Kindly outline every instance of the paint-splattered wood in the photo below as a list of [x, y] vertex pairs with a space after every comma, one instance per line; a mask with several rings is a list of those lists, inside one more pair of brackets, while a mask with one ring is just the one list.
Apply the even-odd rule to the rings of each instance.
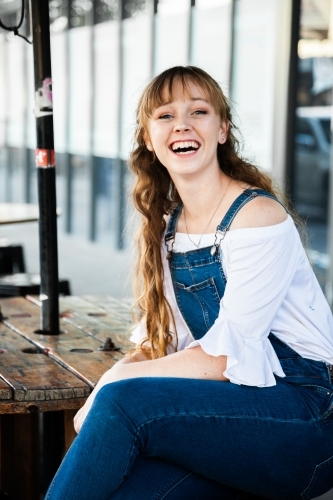
[[131, 312], [131, 306], [127, 300], [123, 300], [114, 298], [110, 296], [100, 295], [86, 295], [82, 297], [82, 298], [95, 305], [105, 310], [116, 317], [126, 320], [130, 325], [132, 321]]
[[133, 323], [130, 307], [119, 302], [115, 302], [110, 298], [102, 296], [93, 297], [91, 296], [79, 297], [67, 296], [65, 297], [60, 297], [60, 310], [64, 313], [69, 310], [79, 315], [83, 315], [98, 318], [108, 318], [108, 324], [120, 329], [124, 333], [128, 332]]
[[122, 358], [122, 354], [118, 352], [108, 351], [103, 352], [98, 350], [102, 342], [88, 335], [83, 331], [67, 323], [61, 322], [61, 329], [65, 332], [57, 336], [49, 335], [43, 335], [35, 333], [39, 328], [39, 316], [40, 310], [36, 305], [21, 297], [16, 298], [4, 299], [0, 300], [3, 315], [8, 318], [3, 320], [4, 324], [31, 342], [45, 353], [54, 361], [73, 373], [84, 381], [89, 384], [91, 388], [95, 385], [103, 373], [108, 369], [117, 361]]
[[[118, 336], [121, 343], [124, 337], [126, 340], [130, 335], [128, 322], [123, 319], [116, 318], [112, 316], [103, 309], [95, 306], [80, 297], [72, 296], [59, 297], [60, 316], [64, 322], [71, 324], [84, 331], [89, 335], [94, 337], [104, 344], [105, 340], [112, 334]], [[36, 296], [27, 296], [27, 299], [34, 304], [40, 306], [40, 302]], [[100, 328], [106, 324], [106, 329]]]
[[79, 329], [100, 342], [100, 347], [104, 346], [110, 338], [114, 346], [113, 350], [124, 355], [133, 347], [133, 343], [129, 339], [129, 334], [127, 329], [125, 330], [119, 325], [115, 324], [113, 320], [107, 317], [101, 318], [92, 317], [82, 314], [78, 315], [77, 313], [66, 313], [66, 317], [63, 318], [64, 323], [69, 324]]
[[60, 300], [60, 307], [61, 315], [64, 321], [82, 330], [89, 335], [99, 340], [104, 344], [106, 339], [110, 338], [115, 346], [115, 349], [124, 354], [132, 348], [133, 344], [129, 341], [130, 333], [130, 317], [127, 313], [127, 319], [115, 317], [115, 315], [102, 308], [92, 304], [84, 299], [79, 297], [62, 297]]
[[59, 400], [86, 397], [90, 394], [90, 387], [81, 380], [70, 373], [65, 369], [55, 363], [35, 347], [29, 342], [5, 326], [0, 324], [0, 350], [3, 351], [1, 355], [0, 377], [8, 383], [12, 388], [13, 394], [12, 399], [17, 402]]

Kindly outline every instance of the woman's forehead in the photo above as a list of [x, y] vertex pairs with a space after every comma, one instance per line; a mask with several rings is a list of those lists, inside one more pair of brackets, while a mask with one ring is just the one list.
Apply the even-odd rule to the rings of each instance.
[[178, 98], [181, 99], [203, 99], [208, 103], [212, 105], [216, 113], [224, 119], [226, 112], [224, 97], [218, 85], [214, 85], [208, 80], [203, 78], [190, 75], [168, 75], [164, 78], [159, 78], [151, 83], [143, 95], [138, 108], [138, 122], [145, 126], [146, 120], [152, 117], [157, 108], [174, 101]]
[[197, 99], [201, 98], [205, 100], [208, 100], [207, 92], [198, 84], [190, 80], [182, 82], [179, 80], [175, 80], [177, 81], [172, 82], [172, 85], [165, 85], [163, 89], [161, 94], [162, 100], [168, 102], [180, 99], [182, 100], [191, 99]]
[[171, 82], [165, 82], [163, 86], [158, 89], [158, 91], [151, 96], [150, 111], [152, 112], [159, 107], [173, 102], [179, 100], [203, 100], [213, 104], [208, 92], [199, 84], [188, 79], [184, 81], [178, 79]]

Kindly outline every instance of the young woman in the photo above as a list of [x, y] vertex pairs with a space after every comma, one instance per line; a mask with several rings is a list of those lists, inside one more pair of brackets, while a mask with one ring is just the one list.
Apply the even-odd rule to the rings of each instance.
[[75, 419], [75, 428], [79, 433], [51, 485], [46, 499], [86, 500], [184, 500], [246, 499], [254, 495], [274, 500], [312, 499], [333, 488], [333, 389], [329, 372], [333, 361], [333, 326], [332, 315], [307, 259], [292, 218], [280, 202], [268, 176], [239, 157], [229, 105], [217, 83], [206, 72], [194, 67], [174, 67], [157, 76], [145, 90], [139, 103], [137, 117], [136, 147], [131, 157], [131, 168], [135, 175], [134, 202], [142, 217], [139, 241], [138, 277], [141, 320], [132, 337], [137, 344], [135, 352], [105, 373]]

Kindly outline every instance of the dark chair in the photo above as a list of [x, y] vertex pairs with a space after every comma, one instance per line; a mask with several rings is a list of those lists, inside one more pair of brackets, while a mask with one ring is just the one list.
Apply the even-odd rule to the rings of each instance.
[[21, 245], [10, 244], [8, 245], [0, 246], [0, 275], [6, 275], [16, 273], [25, 273], [25, 268], [23, 248]]
[[[21, 245], [9, 244], [4, 245], [0, 245], [0, 297], [35, 295], [40, 293], [40, 276], [36, 274], [26, 273], [25, 267], [23, 247]], [[70, 295], [70, 285], [68, 280], [59, 279], [59, 294]]]

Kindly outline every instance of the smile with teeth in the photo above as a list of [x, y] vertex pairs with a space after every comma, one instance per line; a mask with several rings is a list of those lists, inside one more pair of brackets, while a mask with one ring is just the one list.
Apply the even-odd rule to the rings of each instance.
[[177, 141], [171, 145], [171, 147], [174, 153], [182, 155], [190, 154], [199, 149], [200, 145], [195, 141]]

